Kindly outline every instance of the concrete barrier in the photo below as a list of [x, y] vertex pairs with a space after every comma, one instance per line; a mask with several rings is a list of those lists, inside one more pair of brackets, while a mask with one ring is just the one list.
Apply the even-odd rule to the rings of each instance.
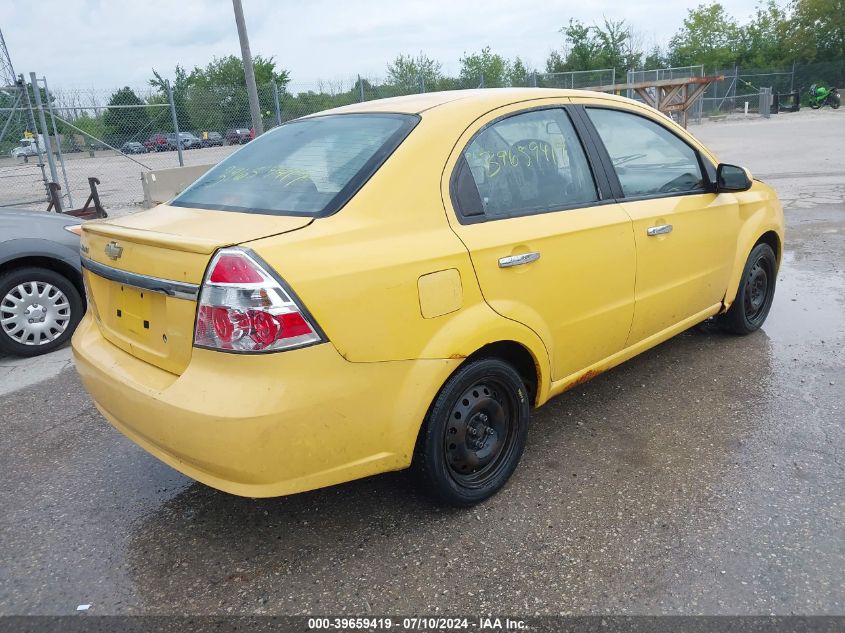
[[159, 204], [169, 201], [211, 168], [213, 164], [207, 165], [197, 165], [156, 170], [142, 173], [142, 185], [144, 196], [144, 204], [147, 209]]

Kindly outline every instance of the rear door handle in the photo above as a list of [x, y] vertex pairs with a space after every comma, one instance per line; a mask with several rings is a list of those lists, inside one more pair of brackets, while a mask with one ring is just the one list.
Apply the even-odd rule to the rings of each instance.
[[503, 257], [498, 260], [498, 264], [500, 268], [507, 268], [527, 264], [535, 261], [540, 258], [540, 252], [529, 252], [527, 253]]
[[664, 224], [647, 228], [647, 236], [653, 236], [671, 233], [674, 227], [670, 224]]

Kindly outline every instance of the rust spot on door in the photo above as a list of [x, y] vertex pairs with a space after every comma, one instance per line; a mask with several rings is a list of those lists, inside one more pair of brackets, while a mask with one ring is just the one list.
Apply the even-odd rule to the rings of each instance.
[[588, 370], [581, 375], [566, 387], [564, 391], [567, 391], [571, 389], [587, 382], [603, 372], [603, 370]]

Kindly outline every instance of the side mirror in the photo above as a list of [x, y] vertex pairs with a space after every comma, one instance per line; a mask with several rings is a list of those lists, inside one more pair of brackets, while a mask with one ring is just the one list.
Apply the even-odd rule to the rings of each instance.
[[736, 192], [749, 190], [752, 185], [752, 181], [749, 172], [743, 168], [735, 165], [725, 164], [719, 164], [717, 168], [716, 183], [716, 188], [717, 192]]

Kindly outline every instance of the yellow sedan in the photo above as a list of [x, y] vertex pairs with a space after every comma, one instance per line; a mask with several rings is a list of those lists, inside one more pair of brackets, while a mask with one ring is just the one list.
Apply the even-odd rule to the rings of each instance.
[[770, 311], [783, 244], [783, 211], [774, 191], [739, 167], [721, 163], [690, 134], [653, 109], [628, 99], [589, 92], [534, 89], [494, 89], [423, 94], [357, 104], [286, 123], [244, 146], [167, 204], [127, 217], [84, 224], [81, 248], [89, 310], [73, 339], [76, 366], [101, 412], [120, 431], [161, 460], [193, 478], [230, 493], [254, 497], [285, 495], [411, 466], [424, 487], [442, 502], [466, 507], [501, 490], [516, 467], [525, 446], [531, 408], [712, 316], [731, 332], [745, 335], [758, 329]]

